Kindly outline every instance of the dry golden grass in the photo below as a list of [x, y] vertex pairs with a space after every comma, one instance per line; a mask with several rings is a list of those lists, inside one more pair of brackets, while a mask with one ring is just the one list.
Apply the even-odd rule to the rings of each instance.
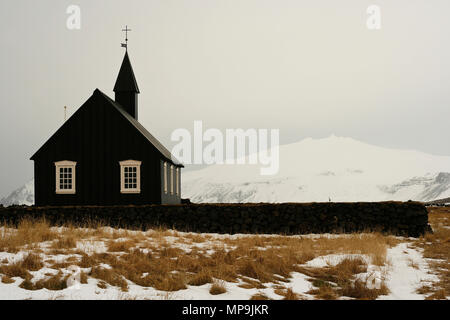
[[257, 293], [253, 295], [250, 299], [251, 300], [270, 300], [265, 294], [260, 292], [261, 293]]
[[242, 288], [249, 289], [254, 288], [259, 289], [263, 289], [267, 287], [260, 282], [261, 281], [251, 279], [246, 277], [241, 277], [241, 281], [242, 280], [245, 282], [239, 285], [238, 286]]
[[192, 276], [188, 283], [190, 285], [196, 286], [200, 286], [208, 283], [212, 283], [214, 281], [213, 280], [209, 271], [210, 270], [203, 270], [198, 273]]
[[127, 251], [135, 246], [136, 246], [136, 242], [133, 240], [118, 241], [110, 240], [108, 243], [108, 251], [111, 252], [127, 252]]
[[335, 290], [333, 290], [333, 288], [329, 286], [322, 286], [317, 289], [309, 291], [308, 293], [313, 294], [314, 294], [317, 299], [324, 300], [334, 300], [338, 298], [338, 296]]
[[[44, 221], [22, 221], [17, 229], [4, 226], [0, 232], [0, 249], [7, 251], [16, 251], [25, 246], [34, 246], [36, 250], [42, 242], [51, 241], [50, 245], [41, 249], [47, 254], [75, 254], [79, 256], [56, 262], [51, 259], [44, 261], [46, 265], [59, 271], [72, 265], [91, 269], [89, 274], [82, 274], [82, 283], [87, 283], [88, 277], [98, 279], [98, 287], [116, 286], [126, 291], [128, 287], [127, 280], [138, 285], [165, 291], [175, 291], [186, 288], [187, 284], [196, 286], [210, 283], [216, 293], [217, 283], [242, 282], [239, 287], [263, 289], [265, 283], [279, 284], [284, 289], [278, 289], [286, 299], [297, 299], [301, 297], [285, 286], [293, 272], [302, 272], [313, 277], [312, 282], [324, 284], [317, 287], [315, 295], [319, 298], [338, 298], [346, 290], [356, 297], [368, 296], [351, 292], [352, 277], [356, 274], [363, 272], [367, 267], [364, 262], [348, 259], [333, 267], [319, 269], [308, 269], [300, 266], [315, 257], [330, 254], [361, 254], [368, 255], [374, 264], [382, 265], [386, 264], [386, 250], [399, 242], [394, 237], [384, 236], [378, 233], [345, 235], [337, 237], [318, 236], [314, 238], [290, 236], [269, 236], [251, 235], [230, 238], [224, 237], [215, 238], [210, 235], [187, 233], [179, 233], [162, 228], [145, 232], [109, 228], [96, 224], [79, 227], [68, 225], [55, 230]], [[21, 263], [0, 265], [0, 273], [8, 277], [18, 276], [24, 279], [23, 287], [35, 289], [40, 287], [63, 288], [61, 276], [54, 276], [33, 284], [30, 272], [44, 266], [38, 255], [29, 255]], [[97, 253], [86, 250], [78, 242], [106, 243], [107, 252]], [[176, 245], [191, 248], [185, 251]], [[111, 268], [102, 268], [102, 264], [107, 264]], [[340, 284], [332, 287], [331, 282]]]
[[51, 230], [50, 226], [45, 219], [33, 221], [31, 220], [24, 220], [20, 222], [17, 228], [11, 228], [11, 226], [4, 224], [0, 231], [0, 251], [13, 252], [17, 252], [21, 248], [28, 245], [34, 245], [41, 242], [54, 240], [58, 237], [57, 233]]
[[430, 262], [433, 272], [437, 274], [439, 278], [439, 282], [433, 286], [425, 285], [418, 289], [418, 293], [425, 294], [427, 295], [427, 299], [446, 299], [446, 297], [450, 296], [450, 207], [429, 207], [429, 221], [433, 229], [433, 233], [429, 233], [418, 240], [415, 244], [425, 250], [423, 254], [425, 258], [438, 259], [438, 261]]
[[1, 279], [2, 283], [8, 284], [13, 283], [16, 281], [14, 280], [8, 276], [7, 275], [3, 275]]
[[360, 280], [357, 280], [352, 283], [347, 283], [339, 292], [342, 296], [351, 297], [356, 299], [365, 300], [372, 300], [376, 299], [380, 295], [386, 295], [390, 293], [387, 287], [384, 282], [381, 283], [380, 288], [369, 288], [365, 282]]
[[184, 238], [189, 240], [191, 240], [187, 242], [200, 243], [207, 241], [207, 238], [200, 234], [190, 233], [185, 235], [184, 234]]
[[93, 267], [92, 270], [89, 275], [94, 278], [101, 280], [111, 285], [112, 286], [116, 286], [122, 289], [122, 291], [127, 291], [128, 289], [128, 285], [121, 275], [110, 269], [95, 267]]
[[0, 273], [5, 275], [9, 277], [20, 277], [24, 279], [31, 279], [31, 275], [28, 271], [35, 271], [39, 270], [44, 266], [42, 260], [38, 255], [32, 254], [27, 254], [22, 260], [8, 265], [4, 265], [0, 266]]
[[161, 247], [159, 251], [159, 257], [164, 258], [175, 258], [181, 255], [182, 254], [184, 254], [184, 251], [178, 248], [174, 248], [167, 245], [162, 247]]
[[80, 283], [83, 284], [87, 284], [88, 282], [88, 277], [86, 273], [82, 272], [81, 271], [80, 278]]
[[42, 279], [36, 282], [35, 286], [34, 284], [35, 289], [40, 289], [44, 288], [50, 290], [62, 290], [66, 288], [67, 288], [67, 277], [63, 277], [62, 273], [58, 273], [58, 274], [51, 276], [50, 277], [46, 279]]
[[303, 298], [298, 294], [293, 291], [290, 287], [286, 289], [278, 289], [274, 290], [275, 293], [279, 295], [284, 297], [283, 300], [302, 300]]
[[18, 286], [21, 288], [27, 290], [36, 290], [34, 286], [34, 285], [30, 279], [26, 279]]
[[226, 286], [224, 281], [214, 281], [210, 288], [209, 293], [213, 295], [217, 295], [222, 294], [227, 292]]
[[26, 269], [22, 267], [20, 263], [15, 263], [13, 264], [4, 266], [0, 266], [0, 273], [9, 277], [19, 277], [25, 279], [31, 279], [32, 277], [30, 273]]
[[101, 280], [97, 283], [97, 286], [102, 289], [106, 289], [107, 287], [107, 283], [105, 281]]
[[70, 267], [71, 265], [75, 265], [78, 263], [70, 262], [54, 262], [50, 264], [49, 263], [49, 267], [53, 269], [59, 270], [60, 269], [64, 269]]
[[433, 291], [431, 295], [427, 297], [426, 296], [426, 300], [446, 300], [447, 298], [447, 291], [444, 289], [438, 289], [437, 291]]
[[317, 289], [311, 290], [307, 293], [315, 295], [316, 298], [321, 299], [335, 299], [341, 296], [351, 297], [357, 299], [375, 299], [380, 295], [388, 294], [389, 292], [383, 281], [380, 285], [380, 288], [369, 288], [367, 283], [360, 280], [354, 280], [354, 275], [367, 272], [367, 265], [365, 261], [360, 258], [345, 258], [335, 266], [331, 266], [322, 268], [303, 268], [301, 272], [311, 277], [310, 280]]
[[363, 259], [359, 258], [344, 258], [341, 262], [334, 266], [330, 266], [321, 268], [304, 267], [300, 269], [300, 272], [309, 276], [314, 285], [317, 280], [328, 284], [333, 283], [340, 285], [347, 283], [355, 274], [362, 273], [367, 271], [367, 265]]
[[71, 249], [76, 247], [77, 243], [75, 236], [72, 234], [65, 234], [65, 235], [61, 237], [54, 242], [52, 244], [51, 248], [56, 249]]
[[38, 255], [31, 253], [29, 254], [27, 254], [20, 263], [21, 267], [22, 267], [27, 270], [32, 271], [37, 271], [41, 269], [44, 265], [39, 255]]

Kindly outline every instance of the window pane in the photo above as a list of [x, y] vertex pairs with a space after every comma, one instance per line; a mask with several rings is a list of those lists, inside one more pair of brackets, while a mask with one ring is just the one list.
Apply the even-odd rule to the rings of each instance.
[[137, 181], [138, 177], [137, 176], [138, 166], [122, 166], [123, 169], [121, 178], [123, 189], [127, 189], [131, 190], [133, 189], [137, 189]]

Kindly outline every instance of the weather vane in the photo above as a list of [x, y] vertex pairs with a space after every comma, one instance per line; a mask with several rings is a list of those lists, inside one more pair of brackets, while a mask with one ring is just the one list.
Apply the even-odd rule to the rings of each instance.
[[121, 47], [127, 48], [126, 49], [127, 51], [128, 43], [128, 32], [133, 30], [129, 29], [128, 28], [127, 24], [125, 29], [122, 29], [122, 32], [125, 32], [126, 36], [125, 39], [125, 43], [121, 43]]

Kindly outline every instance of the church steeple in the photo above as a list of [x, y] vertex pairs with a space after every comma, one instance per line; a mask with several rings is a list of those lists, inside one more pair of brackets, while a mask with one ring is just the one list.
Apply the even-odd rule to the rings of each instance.
[[119, 103], [127, 112], [137, 120], [138, 118], [138, 94], [140, 93], [131, 64], [127, 50], [126, 52], [114, 87], [115, 97], [115, 101]]

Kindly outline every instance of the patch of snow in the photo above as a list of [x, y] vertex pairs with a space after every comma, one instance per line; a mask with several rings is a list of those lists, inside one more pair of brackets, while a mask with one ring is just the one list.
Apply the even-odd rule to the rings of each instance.
[[426, 260], [423, 256], [419, 249], [414, 248], [410, 248], [408, 243], [402, 243], [392, 248], [388, 249], [387, 257], [390, 262], [390, 266], [386, 282], [389, 289], [391, 291], [389, 295], [385, 296], [380, 296], [379, 299], [392, 300], [423, 300], [425, 296], [415, 291], [425, 283], [433, 284], [431, 283], [438, 281], [438, 277], [432, 273]]
[[292, 272], [294, 273], [291, 273], [292, 278], [286, 286], [292, 288], [292, 290], [296, 293], [302, 294], [303, 295], [308, 298], [312, 299], [312, 296], [308, 294], [305, 293], [312, 289], [313, 289], [313, 285], [307, 280], [309, 277], [301, 273], [296, 272]]
[[358, 254], [329, 254], [331, 255], [320, 256], [313, 259], [305, 263], [304, 266], [309, 267], [321, 268], [331, 266], [335, 266], [340, 263], [345, 259], [356, 259], [360, 258], [368, 264], [370, 264], [371, 260], [369, 256]]
[[107, 252], [107, 248], [104, 242], [105, 241], [77, 241], [77, 249], [84, 252], [88, 254], [97, 253], [103, 253]]

